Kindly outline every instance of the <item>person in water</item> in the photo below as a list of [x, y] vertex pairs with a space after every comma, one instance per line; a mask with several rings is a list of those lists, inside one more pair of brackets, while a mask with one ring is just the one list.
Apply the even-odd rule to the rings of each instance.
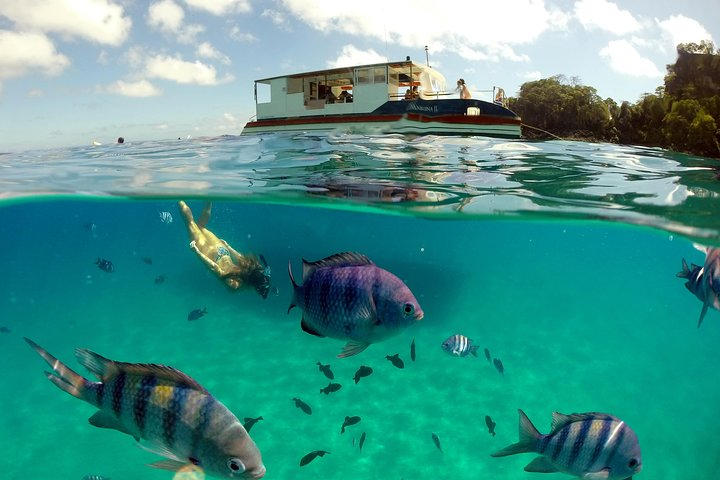
[[267, 298], [270, 288], [270, 271], [262, 255], [258, 257], [254, 255], [243, 255], [234, 249], [224, 240], [219, 238], [206, 227], [210, 219], [212, 206], [211, 202], [206, 202], [200, 217], [196, 223], [191, 210], [183, 200], [178, 203], [180, 212], [186, 224], [190, 240], [190, 247], [210, 270], [218, 276], [231, 290], [236, 291], [244, 287], [253, 287], [263, 298]]

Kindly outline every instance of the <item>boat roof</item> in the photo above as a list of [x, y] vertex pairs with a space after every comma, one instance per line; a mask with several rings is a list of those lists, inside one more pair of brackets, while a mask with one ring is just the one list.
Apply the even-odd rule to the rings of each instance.
[[428, 66], [424, 65], [407, 60], [396, 62], [384, 62], [371, 64], [332, 68], [285, 75], [282, 75], [255, 80], [256, 83], [269, 83], [273, 80], [281, 78], [302, 78], [312, 76], [334, 75], [345, 74], [351, 74], [355, 69], [362, 68], [382, 67], [387, 66], [394, 69], [401, 70], [416, 70], [420, 73], [425, 72], [432, 77], [439, 77], [444, 82], [444, 77], [442, 74]]

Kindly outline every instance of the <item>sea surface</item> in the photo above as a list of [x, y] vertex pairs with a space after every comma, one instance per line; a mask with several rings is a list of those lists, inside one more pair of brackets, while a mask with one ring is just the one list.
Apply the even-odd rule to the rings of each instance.
[[[684, 260], [702, 266], [705, 246], [720, 246], [720, 161], [657, 149], [565, 141], [527, 142], [480, 138], [376, 136], [334, 134], [206, 138], [0, 153], [0, 328], [0, 479], [80, 479], [89, 474], [117, 480], [172, 480], [174, 473], [146, 467], [159, 457], [136, 446], [131, 436], [87, 424], [95, 408], [55, 388], [42, 373], [49, 367], [22, 339], [31, 338], [78, 372], [91, 377], [74, 359], [75, 348], [87, 348], [116, 361], [168, 364], [194, 377], [240, 418], [263, 416], [250, 432], [267, 465], [266, 479], [438, 480], [571, 478], [523, 472], [533, 453], [493, 459], [490, 454], [518, 440], [518, 409], [524, 410], [542, 433], [549, 431], [552, 412], [606, 412], [620, 417], [639, 435], [644, 469], [634, 480], [720, 479], [720, 312], [710, 309], [701, 328], [697, 326], [702, 304], [676, 276]], [[317, 260], [342, 251], [359, 252], [405, 281], [426, 312], [423, 321], [351, 358], [337, 359], [343, 341], [312, 336], [300, 330], [301, 311], [288, 309], [292, 292], [287, 263], [299, 277], [302, 259]], [[198, 216], [205, 200], [214, 202], [209, 228], [241, 252], [262, 254], [271, 268], [274, 291], [265, 301], [252, 290], [231, 293], [194, 255], [176, 204], [184, 198]], [[451, 357], [439, 345], [454, 333], [465, 334], [480, 347], [479, 356]], [[330, 364], [341, 389], [327, 396], [318, 392], [329, 383], [316, 363]], [[298, 461], [313, 449], [332, 452], [301, 468]], [[484, 358], [484, 348], [505, 365], [503, 376]], [[351, 379], [361, 364], [375, 371], [357, 384]], [[344, 417], [356, 415], [363, 420], [339, 433]], [[98, 257], [111, 261], [115, 271], [107, 273], [96, 266]], [[295, 407], [293, 396], [312, 406], [312, 416]], [[385, 357], [398, 353], [406, 367], [398, 370]], [[204, 317], [188, 322], [189, 311], [206, 308]], [[489, 435], [484, 416], [496, 422], [496, 436]], [[367, 435], [362, 451], [357, 447], [362, 432]], [[413, 340], [417, 359], [409, 358]]]

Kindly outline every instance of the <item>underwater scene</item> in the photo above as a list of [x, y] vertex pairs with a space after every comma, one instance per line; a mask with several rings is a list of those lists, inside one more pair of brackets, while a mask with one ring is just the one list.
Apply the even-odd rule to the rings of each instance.
[[0, 154], [0, 358], [5, 369], [0, 389], [1, 477], [5, 479], [168, 480], [211, 478], [366, 479], [712, 479], [720, 477], [720, 372], [720, 250], [719, 161], [654, 149], [566, 141], [530, 142], [451, 137], [416, 137], [335, 134], [207, 138]]

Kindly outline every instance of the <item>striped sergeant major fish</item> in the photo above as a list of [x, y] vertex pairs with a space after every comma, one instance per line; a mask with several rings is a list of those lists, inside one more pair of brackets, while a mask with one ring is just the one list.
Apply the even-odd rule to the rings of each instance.
[[459, 356], [464, 357], [470, 354], [477, 357], [478, 345], [473, 345], [473, 341], [467, 337], [461, 334], [455, 334], [446, 339], [442, 344], [441, 347], [445, 352], [454, 356]]
[[156, 468], [174, 471], [185, 471], [188, 467], [199, 468], [207, 475], [219, 478], [262, 478], [266, 471], [260, 452], [236, 416], [191, 377], [176, 369], [164, 365], [123, 363], [110, 360], [86, 349], [76, 349], [75, 354], [77, 360], [100, 380], [96, 382], [83, 378], [30, 339], [24, 339], [51, 367], [53, 373], [45, 372], [48, 379], [60, 389], [100, 409], [88, 420], [93, 426], [114, 429], [132, 436], [138, 441], [145, 441], [142, 447], [166, 458], [149, 465]]
[[702, 267], [692, 264], [689, 267], [684, 258], [682, 261], [682, 271], [676, 274], [677, 277], [688, 279], [684, 286], [692, 293], [703, 303], [703, 305], [697, 326], [699, 328], [703, 321], [709, 306], [720, 311], [720, 248], [707, 248], [696, 246], [706, 253], [706, 259]]
[[293, 288], [293, 297], [287, 312], [297, 305], [303, 312], [301, 328], [311, 335], [334, 338], [348, 341], [337, 358], [348, 357], [360, 353], [370, 345], [397, 334], [423, 318], [423, 312], [417, 300], [405, 283], [393, 274], [375, 265], [367, 256], [346, 251], [315, 262], [303, 261], [302, 285], [298, 285], [293, 276], [290, 262], [288, 269]]
[[550, 434], [540, 434], [523, 411], [519, 410], [520, 421], [518, 442], [492, 454], [493, 458], [531, 452], [540, 454], [524, 468], [525, 471], [543, 473], [564, 472], [588, 480], [628, 480], [641, 471], [642, 463], [638, 438], [632, 429], [620, 419], [611, 415], [600, 413], [587, 413], [566, 415], [554, 412]]

